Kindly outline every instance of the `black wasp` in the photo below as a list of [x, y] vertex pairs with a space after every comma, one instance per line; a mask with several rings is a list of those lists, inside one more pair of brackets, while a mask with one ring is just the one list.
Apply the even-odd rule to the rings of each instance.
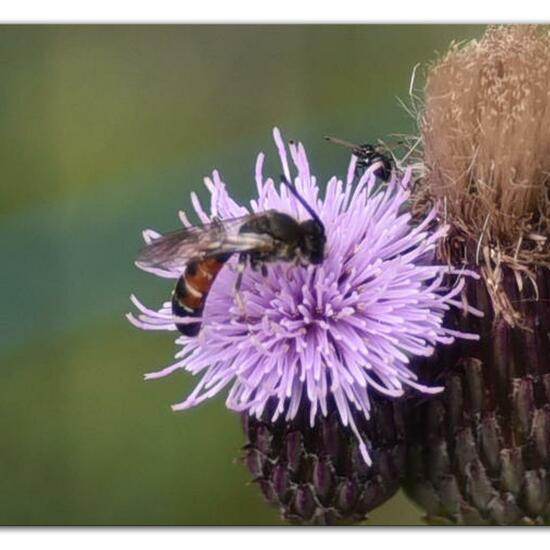
[[385, 147], [380, 145], [362, 144], [354, 144], [341, 139], [329, 136], [325, 136], [326, 140], [332, 143], [339, 144], [351, 149], [352, 154], [357, 157], [356, 171], [356, 175], [360, 176], [364, 171], [373, 166], [378, 166], [373, 171], [376, 177], [384, 181], [388, 181], [391, 177], [395, 164], [394, 160], [388, 153]]
[[[181, 272], [172, 297], [172, 313], [178, 317], [199, 317], [202, 313], [210, 289], [219, 271], [233, 254], [239, 253], [235, 291], [239, 291], [244, 270], [249, 263], [253, 270], [261, 270], [263, 274], [267, 274], [266, 264], [278, 261], [293, 262], [299, 265], [320, 264], [324, 259], [326, 239], [324, 225], [314, 211], [300, 195], [294, 185], [283, 177], [282, 181], [310, 215], [311, 219], [299, 223], [290, 215], [273, 210], [246, 215], [238, 218], [223, 220], [216, 219], [211, 223], [182, 229], [165, 235], [152, 241], [140, 251], [136, 263], [141, 269], [154, 268]], [[178, 330], [189, 337], [199, 334], [201, 324], [197, 323], [176, 323]]]

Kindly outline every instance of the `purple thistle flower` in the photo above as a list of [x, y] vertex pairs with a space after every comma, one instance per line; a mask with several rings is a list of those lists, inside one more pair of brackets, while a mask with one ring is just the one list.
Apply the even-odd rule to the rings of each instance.
[[[315, 210], [325, 226], [327, 237], [326, 258], [321, 266], [300, 267], [284, 263], [270, 264], [267, 278], [247, 269], [240, 288], [245, 310], [236, 303], [234, 291], [236, 257], [229, 261], [216, 279], [206, 301], [200, 334], [196, 337], [179, 336], [176, 341], [181, 347], [174, 364], [160, 371], [146, 375], [146, 379], [162, 378], [180, 368], [203, 377], [186, 400], [171, 407], [177, 411], [196, 406], [230, 386], [226, 407], [259, 418], [266, 412], [268, 402], [275, 403], [272, 421], [282, 416], [287, 420], [293, 419], [302, 405], [307, 406], [312, 427], [319, 412], [327, 417], [330, 400], [335, 403], [342, 425], [349, 426], [358, 439], [363, 459], [370, 465], [369, 452], [356, 426], [355, 415], [371, 416], [370, 394], [375, 391], [398, 399], [408, 386], [429, 395], [441, 389], [422, 385], [409, 363], [414, 356], [431, 356], [437, 344], [451, 344], [456, 337], [478, 339], [475, 335], [453, 331], [443, 326], [444, 314], [452, 307], [464, 307], [457, 298], [465, 282], [461, 276], [453, 287], [448, 286], [449, 267], [433, 263], [434, 249], [447, 230], [443, 225], [431, 231], [436, 214], [433, 209], [418, 226], [412, 226], [406, 208], [410, 171], [380, 187], [371, 168], [354, 184], [356, 158], [352, 156], [345, 183], [332, 176], [322, 199], [302, 144], [289, 144], [290, 159], [297, 174], [292, 177], [287, 148], [277, 128], [273, 133], [284, 175]], [[249, 202], [252, 213], [273, 209], [290, 214], [301, 221], [310, 217], [288, 189], [263, 176], [264, 153], [258, 154], [255, 175], [259, 199]], [[217, 170], [204, 182], [211, 193], [210, 213], [205, 212], [194, 192], [191, 200], [201, 222], [209, 223], [213, 216], [225, 219], [241, 216], [250, 211], [232, 200]], [[148, 309], [132, 296], [140, 315], [127, 315], [132, 324], [145, 330], [177, 330], [169, 301], [157, 311]], [[159, 276], [177, 279], [182, 272], [149, 270]], [[147, 243], [159, 236], [150, 230], [143, 232]], [[186, 215], [180, 212], [182, 224], [189, 225]], [[466, 305], [473, 314], [481, 313]]]

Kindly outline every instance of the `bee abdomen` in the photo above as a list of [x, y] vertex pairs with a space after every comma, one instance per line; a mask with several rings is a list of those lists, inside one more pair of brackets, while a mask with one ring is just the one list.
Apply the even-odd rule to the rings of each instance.
[[[227, 255], [191, 262], [187, 265], [185, 273], [178, 280], [172, 298], [172, 310], [173, 314], [179, 317], [199, 317], [201, 316], [208, 293], [217, 275], [229, 257]], [[176, 326], [181, 333], [188, 336], [195, 336], [200, 332], [201, 322], [194, 323], [176, 323]]]
[[[188, 294], [184, 275], [179, 279], [172, 296], [172, 311], [175, 316], [180, 317], [197, 317], [201, 315], [203, 306], [194, 308], [185, 304], [188, 300]], [[195, 323], [176, 323], [176, 326], [181, 333], [188, 336], [196, 336], [200, 330], [201, 322]]]

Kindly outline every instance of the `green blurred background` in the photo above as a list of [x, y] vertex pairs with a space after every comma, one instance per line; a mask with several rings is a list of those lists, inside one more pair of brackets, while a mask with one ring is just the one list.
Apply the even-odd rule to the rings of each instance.
[[[152, 306], [169, 296], [170, 283], [138, 271], [132, 264], [143, 227], [171, 230], [177, 226], [177, 209], [190, 207], [189, 192], [196, 189], [205, 197], [201, 178], [217, 167], [240, 200], [252, 197], [254, 156], [262, 149], [273, 159], [272, 126], [306, 143], [314, 169], [321, 178], [344, 171], [348, 153], [321, 140], [324, 133], [367, 142], [412, 129], [412, 122], [395, 98], [406, 98], [413, 65], [431, 60], [453, 40], [481, 36], [481, 26], [298, 26], [0, 26], [0, 238], [2, 245], [0, 332], [0, 524], [127, 524], [131, 525], [248, 524], [281, 524], [276, 510], [268, 507], [236, 458], [244, 441], [238, 417], [224, 409], [222, 398], [186, 413], [172, 413], [168, 405], [182, 400], [196, 381], [184, 373], [145, 383], [142, 374], [169, 364], [175, 349], [170, 334], [142, 333], [125, 322], [131, 292]], [[370, 524], [413, 524], [421, 522], [421, 513], [400, 494], [372, 514]]]

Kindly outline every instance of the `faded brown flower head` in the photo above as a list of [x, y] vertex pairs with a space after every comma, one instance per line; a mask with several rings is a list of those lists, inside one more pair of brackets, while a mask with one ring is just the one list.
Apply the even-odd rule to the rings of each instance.
[[465, 241], [472, 238], [478, 244], [470, 250], [461, 249], [462, 259], [472, 264], [484, 251], [509, 264], [539, 261], [548, 262], [549, 252], [545, 237], [548, 232], [550, 220], [550, 36], [547, 31], [536, 26], [513, 26], [489, 27], [482, 39], [463, 45], [454, 44], [447, 54], [430, 68], [425, 89], [425, 109], [421, 120], [427, 176], [425, 181], [434, 198], [444, 199], [445, 215]]
[[412, 403], [407, 417], [407, 459], [406, 491], [425, 509], [427, 521], [472, 525], [550, 524], [550, 307], [550, 90], [550, 38], [545, 28], [533, 26], [490, 26], [481, 40], [455, 46], [429, 69], [419, 122], [423, 140], [425, 170], [417, 185], [414, 199], [417, 214], [427, 202], [435, 202], [441, 215], [451, 228], [443, 247], [438, 250], [439, 258], [456, 268], [461, 264], [480, 273], [483, 279], [467, 281], [461, 299], [485, 313], [483, 319], [450, 314], [447, 321], [455, 330], [477, 332], [481, 340], [437, 350], [437, 354], [426, 361], [425, 368], [446, 391], [421, 403]]

